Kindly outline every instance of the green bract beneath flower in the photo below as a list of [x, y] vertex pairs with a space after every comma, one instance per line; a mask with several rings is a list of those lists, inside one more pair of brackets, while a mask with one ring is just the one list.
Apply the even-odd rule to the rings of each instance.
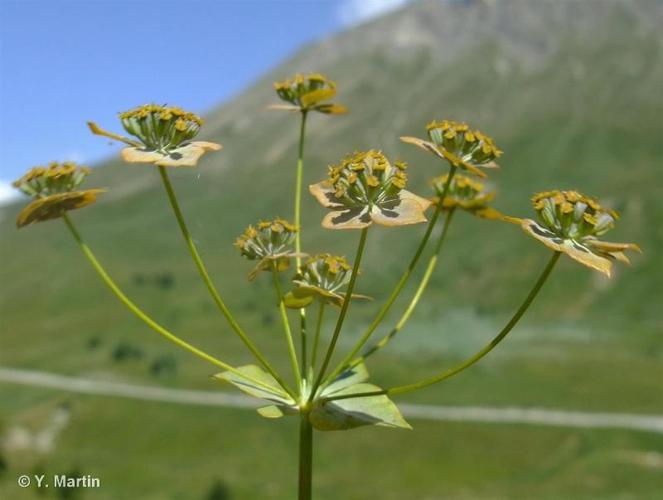
[[260, 221], [255, 227], [250, 225], [241, 236], [236, 239], [235, 245], [243, 256], [250, 260], [258, 260], [259, 262], [249, 275], [250, 281], [254, 280], [258, 272], [265, 270], [270, 271], [275, 268], [279, 272], [287, 270], [290, 265], [290, 258], [298, 256], [293, 251], [292, 245], [298, 228], [281, 218], [277, 218], [271, 221]]
[[[352, 268], [344, 257], [324, 253], [316, 255], [310, 258], [302, 265], [293, 279], [296, 288], [286, 295], [284, 302], [287, 307], [294, 308], [300, 308], [305, 307], [312, 303], [316, 298], [325, 303], [329, 303], [340, 307], [345, 299], [345, 294], [339, 291], [349, 283], [352, 273]], [[369, 299], [365, 296], [353, 294], [352, 299]]]
[[203, 122], [201, 118], [195, 114], [173, 106], [169, 107], [152, 104], [147, 104], [119, 114], [123, 128], [136, 139], [129, 138], [103, 130], [93, 122], [87, 122], [92, 133], [123, 142], [131, 146], [121, 151], [122, 158], [128, 163], [150, 163], [159, 166], [195, 166], [198, 160], [205, 152], [220, 150], [221, 146], [215, 143], [200, 141], [191, 141], [198, 133]]
[[76, 189], [90, 172], [89, 168], [76, 165], [72, 162], [52, 162], [46, 167], [34, 167], [18, 180], [13, 183], [14, 187], [35, 199], [18, 214], [17, 221], [17, 228], [42, 221], [61, 217], [66, 211], [84, 207], [96, 201], [97, 194], [102, 193], [104, 189], [96, 189], [76, 191]]
[[603, 208], [596, 199], [585, 196], [576, 191], [563, 191], [555, 190], [537, 194], [531, 199], [540, 223], [527, 219], [511, 219], [511, 222], [519, 223], [526, 232], [553, 250], [565, 253], [575, 260], [586, 266], [593, 268], [610, 276], [613, 259], [629, 264], [629, 258], [623, 253], [627, 250], [641, 251], [637, 244], [629, 243], [612, 243], [600, 241], [597, 237], [601, 236], [614, 227], [618, 214], [613, 210]]
[[322, 221], [323, 227], [333, 229], [354, 229], [367, 227], [373, 223], [388, 226], [395, 226], [425, 222], [424, 211], [429, 207], [431, 202], [404, 189], [407, 179], [405, 162], [396, 161], [393, 166], [380, 151], [371, 150], [367, 152], [359, 152], [347, 157], [337, 166], [330, 166], [328, 179], [308, 187], [310, 191], [322, 205], [332, 210]]
[[[494, 199], [496, 193], [486, 190], [483, 184], [463, 175], [455, 174], [451, 181], [443, 203], [443, 210], [447, 211], [456, 208], [460, 208], [472, 214], [483, 218], [492, 219], [499, 219], [503, 217], [501, 213], [495, 209], [488, 206], [488, 203]], [[448, 179], [448, 174], [432, 179], [431, 183], [436, 192], [437, 196], [432, 199], [433, 204], [437, 205], [441, 196]]]
[[503, 154], [495, 145], [492, 139], [479, 131], [471, 129], [467, 124], [444, 120], [440, 122], [434, 121], [427, 125], [427, 129], [430, 141], [427, 141], [413, 137], [400, 137], [404, 142], [413, 144], [434, 154], [446, 160], [455, 167], [463, 168], [481, 177], [485, 177], [485, 173], [478, 168], [498, 168], [494, 160]]
[[286, 105], [271, 105], [269, 109], [277, 109], [291, 111], [307, 111], [312, 110], [328, 114], [340, 114], [348, 111], [344, 106], [323, 102], [333, 98], [336, 94], [336, 84], [323, 75], [316, 73], [306, 75], [297, 74], [290, 79], [274, 83], [274, 87], [278, 96], [284, 101], [290, 103]]

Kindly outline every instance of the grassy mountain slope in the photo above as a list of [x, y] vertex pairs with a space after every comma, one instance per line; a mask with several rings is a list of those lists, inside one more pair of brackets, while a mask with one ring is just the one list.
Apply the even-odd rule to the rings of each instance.
[[[497, 208], [515, 215], [529, 215], [530, 194], [553, 187], [574, 188], [598, 196], [622, 212], [622, 221], [607, 239], [638, 242], [645, 249], [629, 269], [619, 267], [610, 281], [565, 259], [506, 348], [459, 380], [416, 396], [418, 400], [465, 404], [524, 404], [624, 411], [662, 411], [657, 382], [663, 375], [663, 316], [657, 303], [663, 272], [663, 224], [660, 141], [663, 130], [663, 46], [658, 28], [663, 20], [661, 2], [581, 1], [424, 1], [305, 48], [233, 100], [209, 112], [202, 137], [224, 143], [223, 152], [208, 155], [198, 169], [172, 173], [191, 230], [221, 291], [249, 331], [256, 332], [262, 347], [288, 368], [275, 311], [268, 280], [245, 281], [250, 265], [239, 257], [231, 243], [247, 224], [275, 215], [291, 218], [298, 117], [263, 109], [276, 100], [270, 83], [298, 71], [322, 71], [339, 82], [339, 101], [352, 111], [345, 117], [313, 116], [307, 133], [305, 185], [324, 178], [328, 164], [357, 149], [376, 148], [409, 162], [412, 191], [428, 194], [427, 179], [442, 172], [439, 162], [397, 139], [401, 135], [423, 136], [427, 121], [448, 118], [466, 121], [492, 136], [504, 153], [501, 170], [489, 180], [498, 189]], [[13, 225], [18, 205], [0, 211], [2, 264], [0, 298], [0, 363], [9, 365], [136, 380], [150, 378], [146, 367], [158, 355], [175, 355], [179, 376], [150, 381], [208, 389], [210, 368], [170, 348], [125, 311], [100, 284], [61, 223], [49, 222], [16, 232]], [[97, 168], [88, 183], [111, 189], [100, 203], [73, 215], [88, 241], [121, 286], [159, 320], [188, 339], [235, 363], [250, 360], [214, 309], [179, 236], [156, 171], [111, 160]], [[517, 306], [547, 258], [546, 249], [516, 228], [459, 215], [452, 226], [440, 269], [408, 330], [373, 369], [383, 383], [408, 380], [476, 349]], [[507, 479], [512, 469], [499, 466], [504, 457], [487, 457], [496, 490], [476, 483], [447, 484], [457, 496], [532, 497], [531, 487], [546, 481], [548, 498], [585, 498], [630, 487], [631, 482], [611, 476], [616, 462], [596, 458], [624, 442], [636, 448], [640, 438], [616, 438], [608, 444], [585, 436], [559, 449], [559, 461], [546, 462], [516, 485]], [[359, 291], [380, 299], [386, 297], [417, 244], [424, 227], [371, 230]], [[324, 210], [304, 195], [304, 249], [353, 255], [358, 233], [326, 231], [318, 226]], [[494, 445], [522, 440], [536, 463], [556, 437], [507, 429]], [[35, 412], [42, 392], [16, 398], [8, 390], [6, 421]], [[369, 320], [377, 305], [368, 303], [351, 311], [345, 343]], [[118, 363], [110, 355], [120, 342], [138, 346], [146, 353], [144, 359]], [[450, 426], [451, 441], [485, 447], [468, 428]], [[570, 479], [578, 471], [612, 479], [605, 484], [580, 486]], [[79, 425], [93, 425], [102, 401], [87, 402]], [[331, 486], [343, 469], [329, 471], [319, 485], [332, 499]], [[406, 477], [401, 485], [388, 484], [394, 498], [409, 498]], [[263, 422], [245, 424], [252, 439], [262, 440]], [[174, 426], [149, 418], [155, 432], [171, 432]], [[405, 446], [395, 436], [383, 449], [396, 453]], [[155, 285], [165, 272], [173, 278], [171, 288]], [[435, 485], [424, 483], [420, 495], [434, 498]], [[639, 484], [656, 492], [656, 481], [647, 476]], [[206, 429], [209, 417], [190, 417]], [[224, 414], [222, 420], [232, 425], [239, 418]], [[379, 475], [381, 461], [368, 471]], [[514, 457], [508, 464], [526, 468]], [[272, 497], [289, 498], [279, 489]], [[239, 476], [229, 481], [246, 486]], [[65, 442], [76, 447], [74, 435]], [[376, 460], [368, 451], [360, 457]]]
[[[400, 134], [423, 135], [428, 120], [447, 117], [467, 121], [492, 135], [504, 152], [501, 171], [491, 177], [499, 192], [498, 207], [512, 214], [528, 215], [530, 193], [552, 187], [575, 188], [600, 197], [622, 211], [623, 222], [609, 237], [617, 241], [638, 241], [646, 251], [629, 270], [620, 270], [610, 283], [575, 265], [565, 263], [551, 287], [546, 314], [574, 319], [610, 316], [609, 321], [638, 319], [638, 328], [661, 329], [661, 315], [652, 303], [663, 262], [655, 249], [660, 246], [661, 211], [657, 206], [662, 191], [656, 175], [660, 162], [662, 56], [660, 38], [654, 29], [661, 10], [655, 4], [608, 2], [598, 10], [592, 2], [545, 2], [535, 7], [525, 2], [453, 2], [443, 8], [438, 2], [421, 2], [404, 13], [396, 13], [305, 49], [236, 99], [209, 114], [204, 136], [225, 143], [224, 152], [207, 157], [198, 170], [176, 173], [176, 187], [199, 243], [227, 292], [250, 296], [243, 278], [247, 265], [238, 258], [230, 244], [243, 227], [261, 217], [290, 216], [297, 117], [263, 110], [274, 99], [270, 83], [297, 70], [323, 70], [339, 81], [339, 100], [352, 109], [347, 117], [312, 117], [306, 151], [306, 183], [324, 178], [326, 165], [356, 149], [375, 147], [411, 163], [411, 182], [418, 192], [427, 193], [426, 179], [441, 172], [440, 165], [427, 155], [397, 141]], [[111, 268], [126, 275], [147, 266], [177, 273], [178, 284], [193, 279], [173, 222], [155, 171], [112, 161], [98, 169], [89, 182], [112, 189], [102, 204], [75, 216]], [[496, 313], [513, 304], [544, 258], [544, 249], [513, 228], [464, 219], [457, 221], [445, 254], [449, 272], [435, 278], [434, 286], [455, 305], [469, 303], [481, 311]], [[35, 282], [68, 280], [69, 264], [80, 259], [57, 222], [17, 232], [11, 227], [15, 208], [3, 213], [3, 303], [9, 312], [30, 301], [53, 299], [48, 290], [35, 291]], [[362, 286], [379, 298], [412, 251], [423, 228], [373, 231]], [[353, 254], [356, 236], [353, 232], [333, 233], [317, 227], [324, 211], [305, 195], [304, 239], [310, 251], [328, 250]], [[40, 321], [36, 310], [30, 321]]]

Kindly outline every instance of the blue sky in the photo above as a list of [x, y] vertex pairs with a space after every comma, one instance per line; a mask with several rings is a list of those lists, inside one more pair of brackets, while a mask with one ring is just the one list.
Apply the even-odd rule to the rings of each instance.
[[85, 121], [92, 118], [101, 123], [112, 123], [119, 111], [147, 102], [173, 103], [200, 113], [230, 98], [267, 70], [307, 43], [403, 4], [408, 0], [239, 0], [232, 1], [190, 0], [0, 0], [0, 110], [0, 203], [11, 191], [6, 184], [31, 166], [54, 160], [71, 160], [90, 164], [116, 151], [104, 141], [95, 140], [86, 129]]

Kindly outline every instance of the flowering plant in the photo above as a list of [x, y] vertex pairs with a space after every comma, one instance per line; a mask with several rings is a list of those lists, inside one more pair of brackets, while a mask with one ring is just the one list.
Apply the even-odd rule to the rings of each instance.
[[[357, 251], [352, 262], [317, 248], [313, 255], [301, 251], [301, 199], [306, 119], [311, 111], [328, 115], [344, 113], [345, 107], [327, 102], [336, 95], [336, 85], [321, 74], [298, 75], [274, 85], [277, 94], [285, 103], [270, 107], [300, 113], [298, 158], [296, 162], [293, 223], [279, 217], [249, 226], [234, 242], [241, 256], [255, 263], [248, 278], [255, 281], [265, 272], [271, 274], [292, 370], [291, 378], [278, 372], [233, 315], [212, 280], [192, 238], [169, 176], [168, 167], [194, 167], [204, 153], [222, 149], [219, 144], [194, 140], [204, 122], [200, 117], [181, 108], [147, 104], [120, 114], [120, 122], [131, 138], [103, 130], [93, 122], [88, 123], [92, 132], [127, 144], [121, 155], [125, 162], [152, 165], [158, 171], [188, 250], [205, 286], [231, 328], [254, 356], [257, 364], [236, 366], [200, 350], [159, 324], [130, 299], [111, 278], [76, 228], [69, 212], [92, 204], [103, 189], [77, 189], [91, 171], [69, 162], [34, 168], [14, 183], [17, 188], [34, 199], [18, 216], [18, 227], [61, 217], [88, 260], [108, 288], [135, 315], [164, 338], [222, 370], [213, 377], [263, 401], [257, 412], [265, 418], [297, 417], [299, 421], [299, 499], [311, 499], [313, 431], [345, 430], [368, 425], [410, 429], [391, 397], [433, 385], [466, 370], [497, 346], [511, 331], [534, 300], [562, 254], [609, 276], [613, 261], [630, 262], [625, 252], [640, 249], [633, 243], [608, 243], [599, 239], [617, 223], [617, 212], [601, 206], [597, 200], [574, 191], [555, 190], [539, 193], [532, 199], [537, 220], [507, 216], [490, 206], [496, 194], [471, 176], [486, 177], [485, 170], [497, 168], [495, 161], [502, 154], [491, 138], [466, 124], [445, 120], [427, 125], [428, 140], [402, 136], [403, 141], [422, 148], [440, 160], [440, 174], [431, 181], [435, 195], [431, 199], [407, 191], [407, 165], [402, 161], [391, 161], [378, 149], [349, 154], [336, 165], [329, 166], [327, 178], [308, 187], [310, 192], [327, 212], [321, 219], [322, 228], [358, 230]], [[459, 364], [421, 380], [386, 388], [370, 383], [366, 360], [386, 346], [404, 327], [424, 293], [437, 264], [452, 221], [458, 210], [486, 219], [514, 223], [551, 250], [550, 258], [522, 303], [501, 331], [485, 346]], [[372, 322], [336, 366], [331, 364], [351, 303], [368, 297], [355, 293], [368, 234], [379, 225], [396, 231], [399, 225], [427, 224], [421, 238], [403, 273]], [[396, 324], [379, 339], [372, 339], [420, 262], [438, 224], [442, 226], [417, 289]], [[323, 331], [323, 319], [329, 305], [336, 319], [331, 333]], [[299, 321], [295, 329], [292, 325], [292, 315]], [[292, 271], [291, 281], [282, 277]], [[308, 314], [313, 308], [314, 322]]]

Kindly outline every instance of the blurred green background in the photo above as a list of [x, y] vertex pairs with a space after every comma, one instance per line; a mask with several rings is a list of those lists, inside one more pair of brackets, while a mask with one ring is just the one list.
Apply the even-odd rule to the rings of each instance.
[[[346, 117], [311, 116], [305, 158], [305, 185], [323, 179], [328, 164], [355, 150], [380, 147], [388, 157], [408, 160], [411, 190], [427, 196], [429, 178], [444, 172], [439, 161], [397, 140], [400, 135], [424, 136], [427, 121], [446, 118], [462, 120], [492, 136], [505, 155], [489, 182], [497, 191], [496, 207], [509, 214], [528, 217], [531, 193], [552, 188], [578, 189], [621, 211], [622, 220], [606, 240], [640, 243], [644, 251], [629, 268], [618, 266], [611, 281], [564, 258], [524, 320], [498, 350], [460, 377], [396, 401], [495, 407], [512, 406], [663, 415], [663, 313], [661, 309], [663, 218], [661, 173], [663, 55], [662, 2], [552, 2], [498, 1], [418, 2], [304, 48], [225, 105], [209, 111], [201, 138], [224, 143], [224, 151], [206, 156], [197, 169], [173, 172], [174, 184], [195, 239], [220, 291], [244, 326], [286, 374], [289, 367], [268, 278], [246, 281], [250, 266], [231, 245], [247, 224], [276, 215], [291, 217], [298, 116], [264, 110], [276, 99], [270, 83], [298, 71], [321, 71], [338, 82], [338, 101], [351, 109]], [[181, 499], [294, 498], [296, 485], [296, 421], [265, 421], [249, 410], [180, 405], [75, 394], [0, 382], [0, 498]], [[663, 496], [663, 434], [495, 423], [413, 421], [411, 432], [372, 428], [316, 435], [314, 490], [317, 498], [384, 499], [442, 498], [655, 499]], [[172, 388], [231, 391], [208, 378], [215, 370], [162, 340], [119, 305], [93, 272], [60, 221], [44, 223], [16, 232], [13, 222], [21, 204], [1, 208], [0, 365], [89, 378]], [[404, 333], [368, 365], [375, 382], [383, 387], [413, 381], [450, 365], [477, 350], [495, 334], [521, 302], [549, 257], [546, 249], [516, 228], [458, 213], [429, 291]], [[207, 296], [179, 234], [155, 169], [110, 160], [96, 168], [87, 185], [110, 188], [97, 205], [72, 214], [82, 233], [120, 286], [155, 318], [191, 342], [236, 365], [252, 361]], [[353, 306], [340, 346], [347, 349], [370, 321], [416, 248], [424, 226], [371, 230], [358, 290], [377, 301]], [[325, 211], [310, 197], [304, 196], [304, 250], [353, 255], [359, 233], [323, 231], [318, 225]], [[17, 488], [18, 474], [89, 473], [102, 479], [100, 489], [55, 491]], [[414, 279], [378, 334], [387, 332], [413, 292]], [[45, 429], [54, 429], [51, 447], [36, 444]]]

